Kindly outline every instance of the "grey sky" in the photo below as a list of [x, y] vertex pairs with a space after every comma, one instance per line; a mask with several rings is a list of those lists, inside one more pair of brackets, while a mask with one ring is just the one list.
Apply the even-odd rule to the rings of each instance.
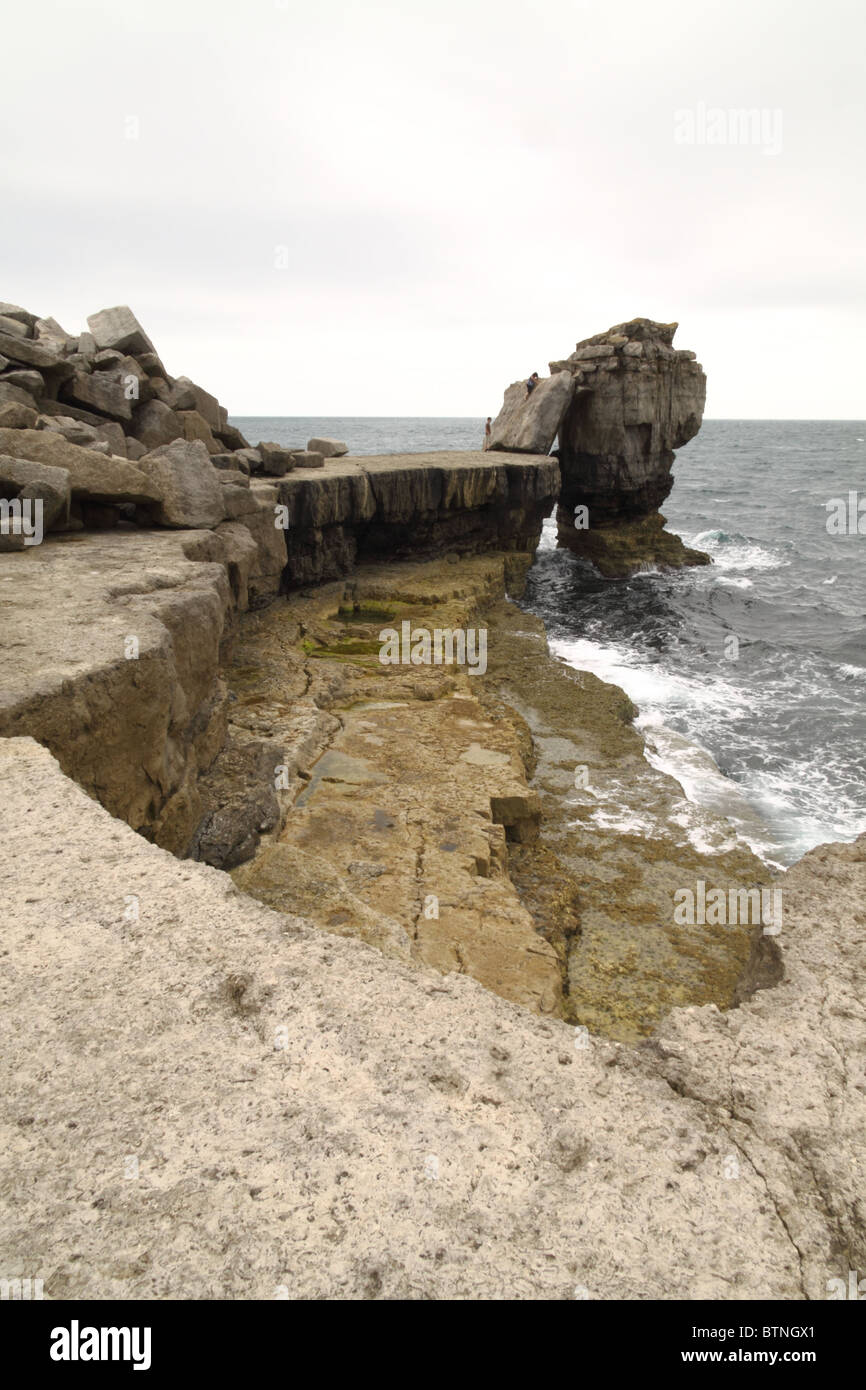
[[[80, 330], [88, 312], [119, 302], [132, 305], [173, 373], [188, 373], [218, 395], [234, 414], [495, 415], [505, 384], [572, 351], [575, 341], [637, 314], [681, 322], [676, 345], [695, 349], [709, 374], [708, 416], [865, 417], [863, 372], [866, 282], [863, 62], [866, 10], [861, 0], [724, 0], [619, 0], [616, 5], [548, 0], [540, 7], [514, 0], [314, 0], [152, 0], [139, 5], [79, 1], [8, 7], [4, 17], [4, 130], [0, 150], [0, 295]], [[765, 123], [746, 144], [726, 112], [761, 110]]]

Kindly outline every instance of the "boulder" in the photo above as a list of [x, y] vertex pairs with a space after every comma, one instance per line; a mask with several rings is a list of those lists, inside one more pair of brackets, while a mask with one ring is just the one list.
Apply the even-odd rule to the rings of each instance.
[[10, 401], [4, 404], [0, 404], [0, 428], [23, 429], [32, 429], [37, 427], [38, 414], [36, 410], [29, 406]]
[[132, 436], [127, 436], [126, 441], [126, 454], [128, 459], [134, 461], [140, 460], [148, 451], [146, 446], [137, 439]]
[[3, 330], [0, 320], [0, 353], [14, 362], [35, 367], [40, 370], [47, 368], [61, 367], [63, 363], [57, 351], [51, 346], [11, 335]]
[[38, 420], [37, 428], [55, 431], [74, 444], [125, 459], [127, 455], [126, 438], [120, 425], [107, 421], [97, 427], [69, 417], [41, 414]]
[[259, 442], [257, 452], [261, 460], [260, 471], [269, 476], [282, 477], [293, 468], [293, 451], [281, 445], [271, 442]]
[[110, 379], [119, 383], [132, 407], [139, 403], [143, 403], [153, 398], [155, 394], [153, 383], [134, 357], [118, 353], [113, 350], [106, 350], [97, 354], [93, 361], [93, 370], [96, 375], [107, 375]]
[[116, 419], [131, 420], [133, 415], [133, 403], [127, 397], [124, 385], [113, 372], [100, 371], [89, 374], [78, 372], [68, 381], [63, 384], [60, 393], [62, 399], [68, 399], [77, 404], [90, 408], [99, 413]]
[[166, 373], [163, 365], [156, 352], [138, 352], [135, 354], [138, 362], [146, 374], [150, 377], [157, 377], [166, 378]]
[[124, 354], [114, 349], [104, 349], [97, 351], [93, 359], [93, 370], [96, 371], [108, 370], [115, 367], [125, 360], [134, 361], [135, 359], [129, 358], [125, 358]]
[[11, 303], [0, 302], [0, 316], [24, 325], [25, 329], [32, 330], [37, 321], [37, 317], [22, 307]]
[[243, 472], [244, 476], [249, 476], [250, 468], [249, 464], [234, 453], [226, 452], [211, 454], [211, 463], [217, 469]]
[[514, 383], [506, 389], [502, 409], [492, 425], [490, 448], [512, 452], [548, 454], [574, 395], [576, 384], [570, 372], [560, 372], [548, 378], [541, 379], [528, 397], [525, 380]]
[[158, 400], [152, 400], [138, 406], [133, 413], [131, 431], [150, 451], [183, 437], [183, 427], [176, 413], [163, 402]]
[[4, 383], [18, 387], [27, 392], [35, 398], [44, 394], [45, 388], [45, 382], [41, 374], [33, 369], [19, 368], [8, 371], [0, 378]]
[[46, 416], [70, 417], [96, 428], [104, 427], [110, 424], [104, 417], [74, 405], [70, 402], [53, 400], [48, 398], [43, 398], [38, 404], [41, 413]]
[[137, 355], [142, 353], [155, 355], [155, 348], [131, 310], [128, 306], [117, 306], [99, 312], [88, 317], [87, 321], [96, 346], [100, 349], [112, 348]]
[[248, 479], [246, 487], [235, 485], [226, 486], [222, 488], [222, 494], [227, 520], [239, 520], [259, 511], [259, 502], [249, 489]]
[[70, 500], [69, 474], [65, 470], [30, 461], [24, 461], [8, 455], [0, 455], [0, 496], [7, 498], [17, 497], [42, 500], [43, 506], [42, 527], [46, 532], [56, 523], [64, 523], [69, 514]]
[[0, 314], [0, 331], [13, 338], [29, 338], [31, 335], [31, 331], [27, 325], [13, 318]]
[[157, 389], [155, 383], [155, 393], [162, 399], [174, 410], [179, 411], [196, 410], [196, 396], [191, 384], [181, 379], [173, 383], [163, 382], [163, 387]]
[[324, 466], [324, 455], [319, 451], [307, 450], [292, 451], [291, 457], [293, 464], [296, 468], [320, 468]]
[[218, 472], [218, 480], [221, 486], [226, 487], [234, 487], [238, 486], [248, 490], [250, 487], [250, 482], [249, 475], [240, 471], [226, 470], [222, 470]]
[[78, 355], [85, 358], [88, 362], [92, 362], [95, 357], [98, 345], [94, 336], [92, 333], [82, 332], [77, 339], [75, 350]]
[[0, 377], [0, 405], [11, 403], [32, 408], [34, 404], [34, 397], [27, 391]]
[[[189, 389], [192, 395], [192, 404], [190, 408], [197, 410], [204, 418], [213, 431], [219, 432], [221, 427], [220, 406], [217, 399], [186, 377], [178, 377], [175, 386], [182, 386]], [[174, 409], [181, 408], [175, 404]]]
[[260, 470], [262, 461], [261, 456], [258, 450], [247, 446], [233, 451], [232, 457], [237, 460], [236, 466], [243, 469], [245, 463], [250, 474]]
[[177, 411], [178, 417], [182, 424], [185, 439], [192, 441], [198, 440], [204, 443], [210, 454], [218, 454], [221, 450], [221, 446], [216, 441], [208, 423], [205, 419], [196, 409], [191, 410]]
[[97, 441], [98, 437], [94, 427], [69, 416], [54, 416], [42, 414], [38, 418], [37, 428], [52, 430], [70, 442], [83, 447], [87, 447]]
[[37, 341], [41, 341], [56, 351], [66, 351], [72, 339], [72, 335], [68, 334], [53, 317], [36, 319], [34, 326], [34, 336]]
[[320, 453], [325, 458], [345, 456], [349, 451], [347, 445], [341, 441], [325, 438], [313, 438], [307, 442], [307, 451]]
[[107, 458], [94, 451], [74, 445], [55, 432], [48, 430], [0, 428], [0, 454], [65, 469], [69, 475], [69, 482], [72, 496], [96, 501], [153, 504], [161, 501], [162, 493], [156, 482], [136, 467], [119, 459]]
[[140, 469], [153, 481], [163, 498], [153, 514], [158, 524], [174, 528], [212, 529], [225, 519], [226, 512], [217, 472], [212, 466], [207, 449], [200, 441], [191, 442], [178, 439], [146, 454], [139, 462]]
[[226, 426], [215, 432], [219, 440], [230, 449], [234, 450], [250, 448], [248, 442], [239, 429], [227, 423]]

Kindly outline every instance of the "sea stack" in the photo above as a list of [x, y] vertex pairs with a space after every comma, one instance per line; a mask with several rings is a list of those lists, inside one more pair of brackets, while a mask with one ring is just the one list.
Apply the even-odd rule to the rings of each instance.
[[694, 352], [672, 347], [677, 325], [638, 318], [579, 342], [569, 358], [549, 363], [551, 374], [527, 396], [525, 383], [516, 383], [506, 390], [504, 406], [493, 427], [491, 448], [539, 451], [549, 449], [558, 435], [562, 485], [557, 514], [559, 544], [589, 558], [606, 577], [624, 576], [647, 565], [675, 566], [708, 563], [708, 557], [685, 547], [678, 537], [664, 530], [664, 519], [658, 509], [671, 490], [674, 453], [696, 435], [702, 422], [707, 380]]

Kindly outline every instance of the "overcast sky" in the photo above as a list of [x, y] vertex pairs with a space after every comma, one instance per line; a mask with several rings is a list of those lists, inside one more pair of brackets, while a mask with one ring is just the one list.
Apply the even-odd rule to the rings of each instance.
[[[864, 418], [865, 265], [864, 0], [616, 0], [545, 0], [539, 7], [524, 0], [151, 0], [138, 4], [40, 1], [6, 8], [3, 23], [3, 137], [0, 143], [0, 297], [57, 318], [72, 333], [98, 308], [129, 302], [174, 374], [190, 374], [236, 414], [484, 415], [497, 412], [505, 385], [572, 351], [576, 341], [638, 314], [681, 324], [675, 345], [695, 349], [708, 374], [709, 417]], [[759, 110], [762, 122], [744, 143], [726, 113]]]

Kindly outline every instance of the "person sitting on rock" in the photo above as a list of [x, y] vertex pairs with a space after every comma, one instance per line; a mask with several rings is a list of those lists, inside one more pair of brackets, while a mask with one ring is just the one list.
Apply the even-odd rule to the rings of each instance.
[[483, 447], [484, 451], [488, 450], [490, 446], [492, 417], [487, 417], [484, 433], [484, 440]]
[[539, 380], [539, 376], [537, 372], [533, 372], [526, 383], [526, 398], [528, 399], [537, 385]]

